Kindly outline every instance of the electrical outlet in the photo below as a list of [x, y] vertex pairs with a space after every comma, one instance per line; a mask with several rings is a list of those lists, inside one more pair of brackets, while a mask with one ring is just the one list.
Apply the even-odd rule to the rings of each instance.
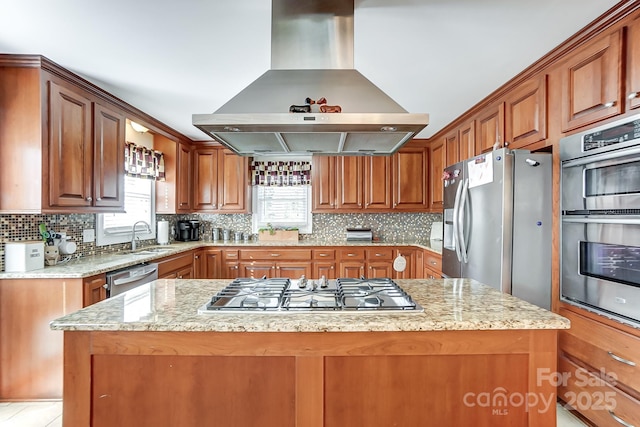
[[95, 239], [95, 230], [93, 229], [87, 229], [83, 230], [83, 243], [90, 243], [94, 241]]

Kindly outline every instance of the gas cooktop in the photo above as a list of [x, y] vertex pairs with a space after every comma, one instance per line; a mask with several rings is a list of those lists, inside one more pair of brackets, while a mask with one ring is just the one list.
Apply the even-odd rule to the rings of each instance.
[[324, 279], [310, 280], [303, 276], [295, 281], [287, 278], [237, 278], [220, 291], [198, 310], [199, 314], [248, 312], [263, 313], [339, 312], [377, 313], [410, 312], [418, 313], [425, 311], [399, 285], [389, 278], [341, 278], [333, 280]]

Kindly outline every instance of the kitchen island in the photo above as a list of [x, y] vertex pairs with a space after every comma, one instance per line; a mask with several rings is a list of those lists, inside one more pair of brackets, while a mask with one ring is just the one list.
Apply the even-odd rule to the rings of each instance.
[[556, 370], [557, 330], [569, 328], [568, 320], [474, 281], [459, 279], [437, 280], [396, 280], [424, 308], [424, 312], [390, 313], [285, 313], [197, 314], [197, 310], [228, 282], [224, 280], [160, 280], [52, 321], [51, 328], [64, 331], [64, 426], [257, 426], [339, 427], [348, 426], [555, 426], [556, 387], [552, 379]]

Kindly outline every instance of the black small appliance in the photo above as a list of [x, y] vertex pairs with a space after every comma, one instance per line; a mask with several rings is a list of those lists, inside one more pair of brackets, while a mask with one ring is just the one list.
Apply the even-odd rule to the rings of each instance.
[[181, 241], [195, 241], [199, 240], [199, 234], [200, 222], [197, 220], [181, 220], [177, 222], [176, 240]]

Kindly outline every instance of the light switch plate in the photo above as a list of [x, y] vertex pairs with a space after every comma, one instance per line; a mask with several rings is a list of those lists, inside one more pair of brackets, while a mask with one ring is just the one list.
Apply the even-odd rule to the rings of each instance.
[[90, 243], [94, 241], [95, 239], [95, 230], [93, 229], [87, 229], [83, 230], [83, 243]]

